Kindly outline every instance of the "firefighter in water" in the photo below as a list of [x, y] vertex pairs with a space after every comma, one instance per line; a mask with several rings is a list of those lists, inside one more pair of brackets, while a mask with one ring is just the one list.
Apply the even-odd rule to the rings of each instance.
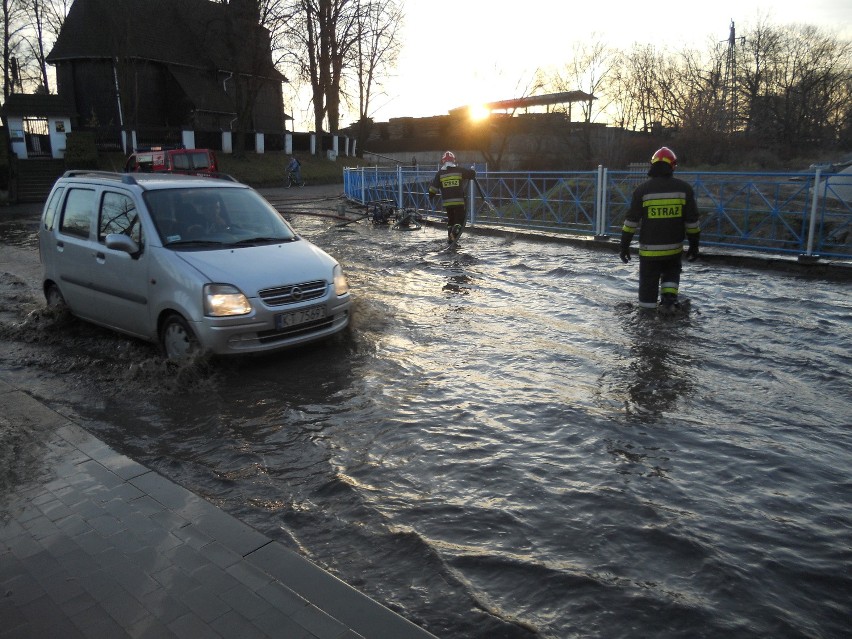
[[475, 179], [476, 175], [475, 170], [457, 167], [455, 155], [450, 151], [446, 151], [443, 155], [441, 161], [441, 167], [431, 182], [429, 189], [429, 198], [433, 198], [440, 192], [443, 204], [447, 214], [448, 243], [455, 242], [461, 234], [466, 220], [466, 214], [463, 181]]
[[699, 214], [693, 189], [688, 183], [672, 176], [678, 160], [670, 148], [662, 147], [653, 154], [647, 180], [636, 188], [622, 229], [620, 258], [626, 265], [630, 260], [630, 242], [639, 228], [639, 306], [645, 308], [657, 308], [659, 295], [659, 310], [664, 313], [673, 313], [679, 308], [678, 291], [682, 264], [683, 240], [688, 239], [687, 259], [691, 262], [698, 258], [699, 250]]

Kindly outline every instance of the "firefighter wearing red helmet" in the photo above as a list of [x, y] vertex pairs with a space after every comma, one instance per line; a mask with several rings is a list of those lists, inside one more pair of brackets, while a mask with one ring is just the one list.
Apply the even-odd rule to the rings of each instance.
[[449, 150], [442, 155], [441, 166], [432, 181], [429, 188], [429, 194], [430, 200], [440, 193], [447, 217], [448, 243], [456, 242], [464, 227], [466, 219], [465, 195], [462, 181], [475, 179], [476, 175], [474, 170], [456, 166], [456, 156]]
[[678, 162], [675, 153], [667, 147], [662, 147], [653, 154], [647, 180], [634, 190], [629, 210], [626, 215], [622, 231], [620, 257], [625, 264], [630, 261], [630, 244], [635, 233], [639, 230], [639, 307], [647, 308], [658, 308], [663, 312], [673, 312], [679, 307], [678, 298], [684, 239], [688, 240], [687, 259], [693, 261], [698, 258], [700, 233], [699, 213], [692, 185], [672, 175]]

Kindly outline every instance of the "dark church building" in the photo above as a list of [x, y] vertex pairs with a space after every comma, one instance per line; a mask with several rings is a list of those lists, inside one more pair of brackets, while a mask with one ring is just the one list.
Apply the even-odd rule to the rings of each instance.
[[201, 0], [75, 0], [47, 61], [56, 67], [58, 93], [74, 111], [73, 130], [95, 130], [102, 148], [106, 139], [127, 152], [132, 145], [185, 143], [189, 133], [192, 145], [220, 150], [230, 142], [234, 148], [254, 150], [259, 138], [266, 150], [281, 150], [285, 129], [282, 84], [288, 81], [273, 65], [268, 31], [258, 24], [256, 4], [250, 0], [233, 0], [227, 5]]

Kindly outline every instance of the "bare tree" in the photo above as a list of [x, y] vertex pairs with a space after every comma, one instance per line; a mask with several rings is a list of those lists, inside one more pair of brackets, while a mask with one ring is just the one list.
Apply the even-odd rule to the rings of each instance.
[[819, 145], [830, 145], [837, 142], [849, 116], [848, 88], [852, 71], [852, 44], [812, 26], [803, 25], [784, 27], [773, 26], [764, 21], [747, 34], [745, 48], [747, 55], [743, 69], [744, 100], [748, 106], [747, 131], [765, 143], [787, 149], [787, 153]]
[[357, 148], [362, 149], [367, 137], [370, 114], [370, 107], [374, 89], [381, 84], [381, 79], [396, 63], [400, 49], [398, 34], [403, 18], [402, 11], [396, 0], [383, 0], [376, 2], [363, 2], [359, 0], [357, 13], [356, 38], [356, 45], [353, 49], [353, 66], [358, 95], [358, 108], [359, 118], [358, 125]]
[[50, 93], [50, 84], [47, 71], [45, 38], [47, 34], [45, 0], [25, 0], [25, 6], [30, 14], [28, 28], [24, 37], [25, 42], [32, 54], [40, 76], [40, 86], [44, 93]]
[[[358, 45], [362, 36], [377, 37], [378, 49], [390, 54], [394, 48], [386, 40], [397, 36], [397, 27], [390, 24], [402, 16], [391, 0], [299, 0], [295, 2], [291, 1], [287, 14], [293, 17], [282, 30], [283, 36], [280, 41], [287, 51], [283, 59], [296, 68], [299, 76], [311, 89], [315, 130], [323, 131], [327, 122], [328, 131], [335, 131], [339, 128], [340, 110], [343, 98], [350, 90], [347, 82], [356, 82], [351, 90], [360, 94], [358, 83], [362, 77], [357, 66], [359, 60], [367, 61], [358, 54]], [[387, 68], [377, 61], [372, 81], [376, 81], [380, 69]], [[387, 25], [370, 21], [374, 19], [385, 19]], [[363, 69], [367, 71], [369, 63]]]
[[11, 94], [22, 90], [25, 69], [29, 61], [29, 53], [24, 44], [23, 36], [26, 32], [26, 16], [25, 7], [21, 0], [0, 0], [0, 20], [2, 20], [3, 56], [2, 60], [3, 68], [3, 91], [4, 101]]
[[616, 52], [601, 41], [594, 39], [588, 42], [575, 42], [571, 57], [565, 65], [551, 77], [543, 79], [547, 90], [566, 91], [581, 90], [598, 98], [597, 102], [591, 101], [581, 104], [583, 121], [592, 122], [609, 108], [611, 99], [607, 91], [614, 75], [616, 59]]

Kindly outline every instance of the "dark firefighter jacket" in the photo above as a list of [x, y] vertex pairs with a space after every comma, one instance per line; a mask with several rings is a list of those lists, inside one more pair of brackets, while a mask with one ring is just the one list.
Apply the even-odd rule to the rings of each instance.
[[476, 174], [474, 170], [465, 168], [451, 166], [446, 168], [441, 168], [437, 173], [431, 183], [429, 189], [429, 193], [430, 197], [435, 195], [440, 191], [444, 207], [465, 206], [465, 195], [462, 183], [465, 180], [470, 180], [475, 178]]
[[672, 176], [651, 177], [634, 191], [630, 208], [626, 216], [622, 230], [622, 243], [629, 243], [638, 228], [639, 232], [639, 258], [652, 259], [665, 259], [682, 253], [684, 239], [689, 238], [690, 244], [698, 242], [700, 230], [699, 223], [699, 214], [693, 189], [688, 183]]

